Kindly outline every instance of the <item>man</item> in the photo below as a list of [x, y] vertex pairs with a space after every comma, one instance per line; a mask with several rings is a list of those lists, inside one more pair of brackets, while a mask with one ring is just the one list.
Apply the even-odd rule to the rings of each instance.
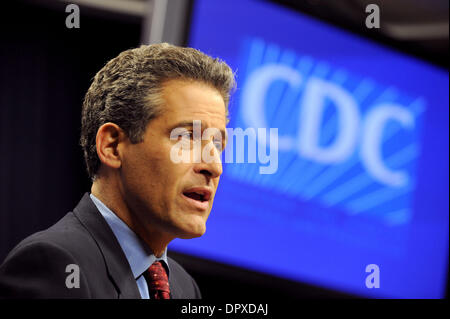
[[[167, 256], [167, 245], [175, 238], [187, 239], [202, 236], [206, 229], [206, 221], [210, 213], [222, 170], [220, 155], [225, 137], [230, 91], [235, 85], [233, 72], [225, 63], [190, 48], [182, 48], [166, 44], [156, 44], [125, 51], [107, 63], [96, 75], [85, 97], [82, 112], [81, 142], [89, 175], [93, 181], [90, 195], [86, 193], [75, 209], [47, 230], [31, 235], [12, 250], [0, 267], [0, 298], [141, 298], [145, 299], [200, 298], [200, 291], [193, 278], [177, 263]], [[179, 152], [194, 150], [199, 141], [201, 149], [208, 149], [209, 160], [195, 160], [195, 152], [188, 152], [188, 161], [174, 160]], [[201, 123], [201, 131], [213, 129], [222, 135], [219, 139], [216, 134], [195, 141], [194, 123]]]

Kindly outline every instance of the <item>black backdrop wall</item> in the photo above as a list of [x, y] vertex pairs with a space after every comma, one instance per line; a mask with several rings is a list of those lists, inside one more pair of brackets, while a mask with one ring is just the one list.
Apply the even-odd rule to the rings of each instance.
[[81, 149], [78, 145], [82, 100], [93, 76], [106, 62], [124, 50], [139, 45], [140, 26], [138, 22], [123, 21], [82, 12], [80, 29], [66, 29], [65, 24], [66, 14], [63, 7], [49, 8], [11, 2], [6, 5], [2, 4], [0, 35], [0, 143], [1, 147], [0, 168], [0, 257], [2, 261], [9, 250], [22, 239], [34, 232], [47, 228], [74, 207], [84, 192], [89, 190], [90, 184], [85, 171]]

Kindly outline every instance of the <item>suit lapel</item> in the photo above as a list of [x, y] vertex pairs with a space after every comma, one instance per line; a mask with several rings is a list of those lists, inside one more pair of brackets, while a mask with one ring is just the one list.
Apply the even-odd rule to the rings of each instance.
[[[182, 289], [181, 288], [178, 284], [178, 282], [176, 279], [175, 273], [172, 273], [172, 271], [169, 277], [169, 282], [171, 299], [183, 299]], [[170, 259], [169, 262], [170, 264]]]
[[119, 298], [124, 299], [142, 299], [127, 259], [114, 234], [107, 223], [101, 215], [97, 208], [86, 192], [74, 210], [75, 215], [89, 232], [97, 244], [103, 256], [108, 273], [118, 293]]

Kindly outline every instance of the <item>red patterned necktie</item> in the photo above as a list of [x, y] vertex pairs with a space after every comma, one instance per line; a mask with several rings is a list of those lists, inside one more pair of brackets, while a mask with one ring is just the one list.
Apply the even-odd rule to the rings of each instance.
[[160, 261], [156, 261], [148, 269], [146, 278], [149, 289], [149, 294], [151, 299], [170, 299], [170, 291], [167, 273]]

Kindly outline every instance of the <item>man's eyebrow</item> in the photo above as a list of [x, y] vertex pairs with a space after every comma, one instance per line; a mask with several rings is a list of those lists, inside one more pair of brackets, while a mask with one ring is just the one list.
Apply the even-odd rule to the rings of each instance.
[[184, 121], [180, 122], [172, 126], [172, 129], [180, 127], [193, 127], [193, 122], [191, 121]]
[[[171, 131], [176, 128], [182, 127], [187, 128], [193, 128], [193, 121], [183, 121], [171, 126], [173, 127], [169, 130]], [[219, 129], [220, 132], [222, 136], [222, 140], [226, 140], [227, 136], [226, 131], [221, 129]]]

